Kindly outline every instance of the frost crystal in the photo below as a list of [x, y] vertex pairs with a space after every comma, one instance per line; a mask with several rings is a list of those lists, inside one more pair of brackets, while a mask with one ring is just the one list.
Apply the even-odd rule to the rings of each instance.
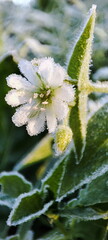
[[6, 102], [13, 107], [21, 106], [16, 109], [14, 116], [13, 114], [12, 120], [17, 127], [27, 124], [27, 128], [28, 134], [32, 136], [38, 134], [44, 130], [45, 126], [45, 122], [47, 122], [47, 126], [50, 133], [55, 131], [58, 122], [63, 120], [67, 116], [68, 110], [68, 106], [74, 99], [74, 90], [72, 86], [65, 82], [65, 80], [68, 77], [65, 69], [58, 64], [56, 64], [52, 58], [44, 58], [40, 59], [34, 59], [30, 62], [24, 59], [19, 62], [19, 68], [24, 77], [20, 75], [12, 74], [7, 77], [7, 83], [9, 87], [14, 88], [9, 91], [5, 98]]

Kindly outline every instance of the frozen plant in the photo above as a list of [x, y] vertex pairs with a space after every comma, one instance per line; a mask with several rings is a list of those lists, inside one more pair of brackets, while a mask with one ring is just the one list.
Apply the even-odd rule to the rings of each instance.
[[32, 136], [38, 134], [43, 131], [44, 131], [45, 127], [45, 122], [47, 122], [48, 131], [51, 133], [55, 131], [58, 122], [64, 120], [67, 116], [69, 108], [68, 106], [74, 99], [74, 87], [67, 82], [68, 76], [65, 69], [58, 64], [55, 63], [53, 59], [49, 57], [50, 58], [34, 59], [30, 62], [26, 60], [22, 59], [19, 63], [19, 68], [21, 72], [25, 77], [19, 75], [13, 74], [7, 77], [7, 83], [9, 87], [14, 88], [9, 91], [5, 98], [6, 102], [13, 107], [21, 106], [17, 108], [15, 113], [12, 118], [15, 125], [19, 127], [27, 123], [27, 128], [28, 134]]
[[[3, 172], [0, 176], [1, 191], [0, 200], [0, 204], [11, 209], [7, 222], [8, 227], [15, 226], [16, 232], [14, 238], [24, 240], [29, 236], [29, 240], [60, 239], [64, 240], [87, 239], [102, 240], [107, 238], [107, 225], [108, 213], [107, 209], [108, 197], [108, 157], [107, 153], [108, 149], [108, 109], [107, 98], [103, 99], [102, 106], [99, 106], [99, 110], [90, 105], [89, 95], [93, 92], [102, 93], [108, 93], [108, 86], [107, 82], [92, 82], [89, 75], [90, 71], [91, 54], [96, 12], [96, 7], [94, 4], [89, 13], [84, 26], [77, 39], [73, 48], [72, 54], [67, 67], [67, 71], [62, 67], [54, 62], [52, 58], [35, 59], [30, 62], [26, 60], [21, 60], [19, 64], [19, 68], [23, 76], [12, 74], [7, 79], [8, 86], [13, 88], [6, 96], [6, 102], [14, 107], [20, 106], [12, 118], [17, 127], [27, 123], [27, 129], [30, 135], [37, 134], [42, 131], [47, 123], [49, 132], [54, 132], [54, 134], [49, 134], [40, 140], [32, 150], [19, 162], [14, 166], [14, 170], [24, 170], [24, 175], [32, 182], [30, 182], [16, 172]], [[34, 138], [28, 137], [28, 145], [25, 143], [25, 149], [30, 144], [31, 139], [38, 141], [38, 135]], [[15, 128], [20, 136], [19, 143], [21, 147], [23, 129], [20, 135], [20, 129]], [[6, 145], [5, 154], [3, 161], [6, 162], [6, 155], [10, 150]], [[14, 138], [15, 133], [12, 136], [12, 140], [17, 140], [15, 146], [17, 150], [18, 140]], [[49, 225], [49, 230], [45, 229], [45, 234], [40, 230]], [[96, 109], [95, 113], [88, 121], [88, 116]], [[8, 58], [7, 62], [11, 65], [13, 62], [12, 58]], [[57, 151], [58, 155], [54, 156], [53, 152], [54, 146]], [[10, 134], [7, 139], [11, 148], [15, 145], [10, 145]], [[8, 74], [13, 72], [13, 63], [12, 67]], [[55, 136], [55, 144], [53, 144], [53, 136]], [[35, 221], [33, 220], [37, 218], [41, 219]], [[87, 110], [89, 105], [89, 115]], [[6, 169], [11, 169], [11, 165]], [[14, 240], [11, 235], [10, 240]], [[23, 153], [25, 156], [25, 150], [24, 148]], [[75, 89], [75, 98], [74, 95], [74, 87]], [[42, 133], [39, 137], [43, 137]]]

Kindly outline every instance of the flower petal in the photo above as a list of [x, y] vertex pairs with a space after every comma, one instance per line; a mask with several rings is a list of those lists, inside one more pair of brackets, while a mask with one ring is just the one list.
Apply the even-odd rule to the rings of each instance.
[[13, 123], [18, 127], [22, 126], [27, 123], [29, 119], [29, 115], [32, 109], [32, 104], [26, 104], [16, 109], [16, 111], [12, 118]]
[[53, 72], [48, 81], [50, 82], [50, 86], [54, 87], [61, 86], [62, 85], [64, 80], [65, 80], [66, 76], [66, 72], [65, 69], [58, 64], [55, 64], [55, 66], [53, 70]]
[[59, 100], [58, 101], [56, 100], [53, 101], [53, 105], [55, 113], [55, 114], [58, 120], [62, 120], [67, 116], [68, 112], [69, 108], [68, 110], [68, 105], [66, 103]]
[[53, 59], [49, 57], [50, 58], [44, 58], [39, 62], [39, 66], [38, 71], [40, 75], [46, 84], [50, 83], [49, 82], [49, 80], [53, 74], [54, 63]]
[[66, 72], [65, 69], [58, 64], [55, 64], [53, 59], [51, 58], [45, 58], [40, 62], [39, 69], [39, 73], [42, 77], [45, 82], [46, 83], [50, 86], [54, 87], [61, 86], [66, 76]]
[[60, 87], [62, 88], [58, 88], [55, 92], [55, 98], [57, 99], [61, 99], [61, 100], [69, 103], [70, 102], [74, 100], [74, 90], [72, 86], [68, 84], [65, 84], [65, 83]]
[[52, 107], [51, 106], [46, 109], [46, 113], [47, 125], [49, 133], [51, 133], [55, 131], [57, 125], [57, 121], [56, 116]]
[[13, 107], [15, 107], [25, 103], [29, 101], [32, 95], [32, 93], [25, 91], [21, 90], [17, 91], [19, 90], [13, 90], [15, 89], [11, 90], [10, 90], [6, 96], [5, 99], [9, 106], [10, 105]]
[[32, 118], [28, 121], [27, 128], [26, 128], [29, 135], [32, 136], [37, 135], [41, 132], [44, 131], [45, 127], [45, 113], [41, 112], [43, 113], [40, 113], [39, 115]]
[[37, 79], [36, 74], [33, 67], [31, 62], [24, 59], [21, 59], [18, 66], [19, 66], [19, 68], [23, 75], [33, 84], [37, 85], [38, 87], [38, 77]]
[[18, 90], [23, 89], [30, 91], [34, 90], [35, 88], [35, 86], [28, 81], [25, 79], [27, 78], [25, 78], [20, 75], [14, 74], [12, 74], [8, 76], [6, 80], [7, 80], [7, 85], [12, 88], [14, 88]]

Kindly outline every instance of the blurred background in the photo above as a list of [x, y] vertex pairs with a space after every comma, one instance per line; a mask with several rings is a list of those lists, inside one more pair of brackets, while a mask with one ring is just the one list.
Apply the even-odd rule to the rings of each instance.
[[93, 55], [94, 65], [94, 70], [98, 68], [103, 66], [108, 63], [108, 13], [107, 15], [108, 7], [108, 0], [100, 0], [49, 0], [0, 0], [0, 55], [12, 51], [16, 58], [24, 57], [28, 58], [37, 57], [50, 56], [54, 57], [56, 61], [58, 61], [62, 64], [67, 62], [68, 53], [70, 53], [71, 46], [75, 38], [79, 32], [85, 16], [93, 3], [97, 5], [97, 16], [95, 32], [94, 45]]
[[[5, 102], [4, 98], [9, 89], [6, 84], [6, 77], [12, 73], [19, 73], [17, 66], [18, 61], [22, 58], [30, 60], [35, 57], [37, 58], [47, 56], [52, 56], [56, 62], [66, 66], [67, 63], [72, 51], [72, 47], [81, 29], [88, 11], [94, 3], [97, 5], [97, 15], [94, 41], [92, 57], [93, 61], [91, 64], [91, 74], [90, 78], [94, 81], [99, 80], [101, 81], [108, 80], [108, 1], [106, 0], [40, 0], [0, 0], [0, 162], [0, 171], [7, 170], [12, 170], [15, 165], [25, 156], [46, 133], [46, 132], [35, 137], [29, 137], [26, 132], [25, 126], [20, 128], [15, 127], [11, 120], [11, 118], [15, 110], [8, 106]], [[89, 98], [89, 111], [93, 111], [103, 103], [106, 102], [106, 95], [102, 94], [92, 94]], [[31, 178], [30, 171], [26, 177]], [[37, 167], [33, 169], [36, 171]]]

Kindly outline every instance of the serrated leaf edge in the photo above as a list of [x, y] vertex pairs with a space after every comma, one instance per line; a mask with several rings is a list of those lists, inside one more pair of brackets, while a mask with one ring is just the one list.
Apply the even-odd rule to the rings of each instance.
[[12, 210], [7, 220], [7, 225], [10, 226], [15, 226], [23, 223], [35, 218], [36, 217], [38, 217], [46, 211], [47, 211], [49, 207], [53, 204], [53, 201], [52, 200], [44, 205], [42, 210], [40, 210], [36, 213], [30, 215], [21, 219], [22, 220], [12, 221], [12, 217], [13, 217], [15, 211], [18, 207], [21, 202], [22, 199], [38, 192], [38, 193], [42, 193], [40, 192], [42, 191], [37, 189], [32, 191], [31, 192], [22, 194], [17, 198]]
[[93, 180], [100, 176], [101, 176], [108, 171], [108, 164], [104, 164], [106, 165], [102, 166], [102, 168], [100, 167], [96, 172], [95, 170], [95, 174], [93, 171], [93, 174], [88, 177], [87, 177], [83, 180], [71, 190], [67, 192], [67, 193], [60, 197], [58, 195], [58, 198], [56, 199], [59, 203], [63, 198], [67, 197], [67, 195], [68, 195], [75, 192], [75, 191], [81, 187], [85, 184], [87, 184], [91, 182]]
[[[20, 178], [22, 180], [23, 180], [24, 183], [29, 185], [30, 187], [30, 191], [32, 188], [32, 184], [27, 180], [26, 180], [24, 176], [19, 173], [15, 171], [13, 171], [7, 172], [5, 171], [0, 174], [0, 178], [4, 177], [5, 176], [16, 176]], [[0, 183], [1, 186], [3, 184], [1, 183]], [[2, 188], [3, 190], [3, 187]]]
[[67, 152], [66, 151], [62, 157], [61, 157], [59, 161], [56, 161], [55, 165], [53, 167], [47, 174], [48, 175], [44, 176], [46, 177], [41, 180], [42, 184], [42, 188], [43, 187], [45, 186], [45, 182], [50, 178], [58, 167], [61, 163], [67, 156]]

